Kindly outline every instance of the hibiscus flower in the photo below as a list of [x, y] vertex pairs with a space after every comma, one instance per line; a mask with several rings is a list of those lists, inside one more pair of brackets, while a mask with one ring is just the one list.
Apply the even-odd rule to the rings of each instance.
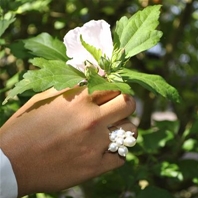
[[94, 21], [96, 20], [91, 20], [83, 25], [82, 27], [78, 27], [74, 29], [69, 31], [65, 36], [64, 39], [64, 43], [66, 46], [67, 52], [67, 56], [71, 58], [71, 59], [67, 61], [67, 64], [70, 65], [83, 72], [85, 72], [85, 66], [86, 68], [85, 61], [86, 61], [90, 62], [94, 67], [98, 68], [98, 73], [102, 76], [105, 72], [100, 67], [98, 63], [90, 53], [85, 49], [81, 43], [80, 39], [80, 35], [82, 35], [83, 40], [90, 45], [95, 47], [96, 49], [100, 49], [102, 53], [102, 55], [107, 57], [107, 58], [111, 59], [113, 50], [113, 43], [111, 33], [110, 26], [106, 21], [102, 20]]

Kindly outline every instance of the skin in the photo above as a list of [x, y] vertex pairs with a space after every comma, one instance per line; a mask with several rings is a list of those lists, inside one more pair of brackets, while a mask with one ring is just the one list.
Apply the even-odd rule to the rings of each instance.
[[58, 91], [52, 89], [34, 96], [9, 119], [3, 126], [0, 131], [0, 146], [5, 154], [10, 159], [18, 184], [18, 193], [19, 197], [36, 192], [47, 192], [63, 190], [97, 176], [108, 171], [119, 167], [123, 165], [126, 160], [115, 153], [108, 152], [109, 138], [109, 131], [117, 127], [121, 127], [125, 130], [130, 130], [135, 132], [137, 137], [137, 130], [135, 126], [126, 119], [130, 115], [135, 111], [135, 102], [131, 96], [121, 94], [114, 91], [105, 91], [95, 92], [90, 95], [85, 87], [76, 87], [75, 88]]

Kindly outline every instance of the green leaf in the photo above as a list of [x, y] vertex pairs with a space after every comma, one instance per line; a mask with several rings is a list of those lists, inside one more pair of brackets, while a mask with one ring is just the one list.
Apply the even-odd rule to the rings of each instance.
[[15, 18], [13, 17], [9, 19], [6, 19], [0, 20], [0, 38], [2, 35], [9, 26], [9, 25], [15, 21]]
[[178, 102], [180, 101], [180, 97], [176, 89], [167, 83], [161, 76], [157, 75], [147, 74], [134, 71], [124, 68], [120, 74], [124, 80], [128, 83], [130, 82], [139, 84], [150, 91], [157, 95], [159, 94], [164, 97], [176, 102]]
[[194, 122], [193, 122], [190, 130], [190, 134], [198, 135], [197, 133], [198, 129], [198, 114], [195, 118]]
[[32, 38], [25, 40], [24, 39], [25, 47], [26, 49], [30, 50], [31, 53], [36, 56], [44, 58], [50, 60], [61, 60], [66, 62], [68, 59], [68, 57], [66, 55], [66, 49], [64, 43], [57, 39], [55, 39], [47, 33], [41, 33], [41, 34], [33, 38]]
[[28, 52], [25, 48], [24, 46], [24, 42], [21, 40], [17, 40], [19, 41], [13, 42], [7, 46], [10, 48], [12, 54], [16, 57], [22, 59], [24, 59], [29, 58], [27, 59], [32, 58], [35, 57], [29, 53]]
[[138, 12], [135, 14], [129, 19], [127, 17], [123, 17], [116, 23], [116, 27], [114, 35], [115, 40], [115, 45], [120, 48], [124, 48], [125, 49], [126, 57], [127, 58], [131, 57], [156, 45], [161, 37], [162, 36], [162, 32], [154, 29], [158, 26], [159, 22], [158, 20], [160, 12], [161, 5], [156, 5], [154, 6], [149, 6], [143, 10]]
[[178, 165], [180, 169], [181, 173], [182, 171], [183, 176], [185, 179], [189, 179], [198, 178], [198, 163], [196, 159], [196, 156], [197, 152], [194, 152], [195, 156], [195, 158], [192, 152], [192, 154], [193, 158], [192, 156], [191, 159], [186, 159], [180, 160], [178, 161]]
[[191, 139], [187, 139], [186, 142], [185, 140], [182, 146], [182, 150], [183, 149], [186, 151], [194, 151], [198, 152], [198, 141], [195, 139], [189, 138]]
[[125, 83], [111, 83], [106, 80], [97, 74], [91, 74], [89, 79], [88, 80], [88, 88], [90, 93], [91, 93], [97, 90], [117, 90], [122, 92], [123, 93], [128, 94], [132, 94], [132, 91], [129, 85]]
[[31, 89], [37, 92], [43, 91], [51, 87], [55, 87], [58, 91], [67, 87], [72, 87], [81, 81], [85, 78], [84, 74], [72, 67], [65, 64], [65, 62], [56, 60], [48, 60], [41, 58], [34, 58], [32, 62], [34, 65], [39, 67], [42, 69], [36, 70], [30, 70], [26, 73], [23, 75], [24, 79], [17, 83], [14, 88], [10, 91], [7, 97], [4, 101], [3, 104], [5, 104], [8, 100], [25, 91]]
[[163, 189], [153, 186], [149, 186], [147, 187], [141, 191], [137, 197], [138, 198], [174, 198], [169, 192]]
[[180, 125], [180, 121], [178, 120], [160, 120], [158, 121], [154, 119], [154, 121], [155, 127], [156, 127], [161, 130], [164, 131], [169, 130], [167, 131], [171, 131], [172, 134], [177, 134], [179, 130]]
[[82, 35], [80, 35], [80, 39], [81, 43], [86, 50], [92, 55], [97, 62], [99, 62], [100, 59], [102, 55], [102, 51], [100, 49], [96, 49], [94, 46], [90, 45], [83, 40]]
[[164, 161], [162, 162], [157, 164], [153, 167], [154, 169], [155, 174], [158, 176], [168, 177], [176, 179], [176, 178], [180, 181], [184, 180], [183, 179], [183, 177], [178, 165], [175, 163], [170, 162], [166, 161]]
[[147, 153], [158, 153], [160, 148], [162, 148], [168, 144], [168, 142], [169, 142], [174, 139], [174, 135], [173, 135], [172, 131], [164, 130], [160, 130], [153, 132], [149, 132], [149, 131], [142, 135], [142, 146]]

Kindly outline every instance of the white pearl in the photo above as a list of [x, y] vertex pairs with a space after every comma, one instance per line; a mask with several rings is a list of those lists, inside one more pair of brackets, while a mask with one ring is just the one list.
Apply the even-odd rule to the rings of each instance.
[[116, 130], [118, 138], [119, 137], [123, 137], [125, 135], [125, 131], [121, 128]]
[[122, 145], [124, 141], [124, 139], [120, 137], [117, 137], [119, 138], [115, 138], [117, 139], [115, 140], [118, 146]]
[[117, 130], [115, 130], [111, 132], [111, 134], [115, 134], [117, 137]]
[[111, 141], [115, 141], [115, 140], [117, 136], [115, 133], [111, 133], [109, 134], [109, 138]]
[[125, 135], [126, 137], [131, 136], [135, 135], [134, 134], [134, 132], [128, 131], [126, 131]]
[[133, 147], [136, 143], [136, 139], [132, 136], [129, 136], [125, 138], [124, 141], [124, 145], [129, 147]]
[[110, 143], [108, 149], [108, 150], [112, 152], [116, 152], [118, 149], [118, 145], [117, 144], [113, 142], [114, 143]]
[[118, 149], [118, 151], [119, 155], [125, 157], [127, 155], [128, 151], [127, 147], [123, 146], [120, 146]]

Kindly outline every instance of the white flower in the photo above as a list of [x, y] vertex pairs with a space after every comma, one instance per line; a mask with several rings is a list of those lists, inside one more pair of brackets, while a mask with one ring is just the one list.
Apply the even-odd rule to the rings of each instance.
[[80, 39], [80, 35], [82, 35], [83, 40], [90, 45], [94, 46], [96, 49], [100, 49], [102, 51], [102, 55], [106, 55], [110, 60], [112, 55], [113, 49], [113, 45], [111, 33], [109, 24], [103, 20], [97, 20], [99, 21], [91, 20], [83, 25], [82, 27], [78, 27], [72, 30], [71, 30], [65, 35], [64, 40], [64, 44], [66, 45], [67, 51], [67, 56], [73, 59], [67, 61], [67, 65], [68, 64], [83, 72], [85, 71], [85, 66], [84, 62], [87, 60], [92, 63], [95, 67], [98, 67], [100, 76], [104, 74], [104, 72], [99, 66], [97, 62], [94, 58], [82, 45]]

